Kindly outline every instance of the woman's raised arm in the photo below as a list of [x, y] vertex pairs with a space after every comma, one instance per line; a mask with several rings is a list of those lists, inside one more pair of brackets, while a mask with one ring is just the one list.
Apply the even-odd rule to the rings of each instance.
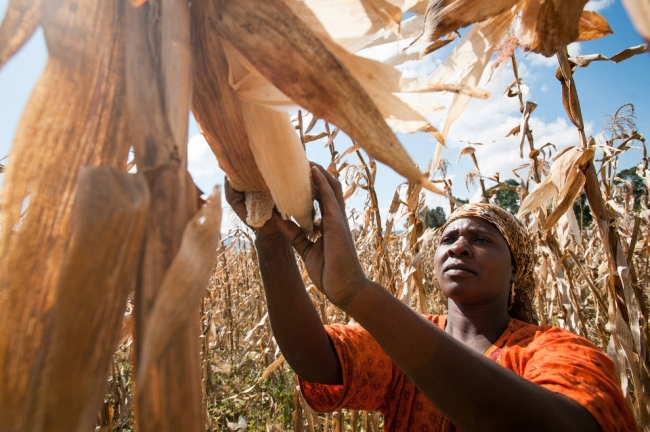
[[[274, 336], [286, 360], [299, 377], [307, 381], [326, 384], [342, 384], [341, 366], [335, 350], [315, 308], [306, 291], [296, 263], [295, 255], [290, 244], [280, 230], [277, 223], [279, 216], [274, 213], [273, 217], [258, 231], [255, 242], [268, 308], [269, 317]], [[227, 201], [242, 220], [246, 220], [245, 198], [243, 193], [233, 190], [226, 178], [224, 182]]]
[[482, 430], [554, 430], [599, 431], [599, 426], [587, 410], [570, 398], [537, 385], [473, 351], [441, 330], [394, 297], [382, 287], [366, 278], [359, 265], [341, 204], [340, 189], [323, 169], [314, 167], [312, 174], [320, 196], [321, 212], [323, 216], [323, 237], [316, 243], [310, 242], [296, 225], [288, 221], [277, 221], [282, 230], [302, 257], [314, 282], [332, 302], [344, 310], [368, 331], [395, 363], [427, 398], [450, 420], [463, 431]]

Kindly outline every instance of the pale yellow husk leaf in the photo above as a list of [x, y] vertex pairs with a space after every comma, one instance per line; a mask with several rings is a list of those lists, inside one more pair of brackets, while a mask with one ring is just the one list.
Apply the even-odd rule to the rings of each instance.
[[269, 106], [285, 109], [295, 107], [294, 103], [285, 96], [256, 71], [250, 63], [231, 45], [225, 42], [224, 47], [230, 68], [230, 83], [240, 99], [242, 116], [249, 138], [249, 144], [257, 166], [266, 182], [270, 193], [281, 215], [285, 218], [293, 217], [306, 232], [313, 231], [313, 189], [309, 164], [305, 151], [287, 112], [279, 111]]

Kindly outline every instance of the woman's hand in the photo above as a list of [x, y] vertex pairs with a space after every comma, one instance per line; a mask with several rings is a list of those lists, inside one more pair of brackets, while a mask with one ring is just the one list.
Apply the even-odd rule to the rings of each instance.
[[336, 305], [344, 310], [350, 302], [369, 282], [362, 270], [358, 260], [345, 213], [345, 205], [340, 183], [323, 168], [313, 163], [311, 169], [313, 179], [318, 192], [317, 197], [320, 207], [322, 218], [322, 236], [315, 242], [310, 241], [296, 224], [291, 221], [282, 220], [278, 215], [274, 213], [274, 220], [304, 261], [310, 277], [316, 286], [320, 290]]
[[[230, 184], [226, 176], [224, 178], [225, 196], [227, 201], [233, 210], [242, 221], [246, 224], [247, 212], [245, 202], [245, 193], [235, 190]], [[257, 239], [279, 233], [280, 229], [276, 221], [276, 217], [272, 217], [260, 228], [255, 230]]]

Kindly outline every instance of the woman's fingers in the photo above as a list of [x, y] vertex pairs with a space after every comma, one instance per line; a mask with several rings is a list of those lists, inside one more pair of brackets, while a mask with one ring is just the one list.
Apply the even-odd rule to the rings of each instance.
[[245, 193], [237, 191], [230, 185], [227, 176], [224, 176], [224, 182], [225, 196], [227, 201], [232, 208], [238, 216], [245, 222], [247, 214], [246, 208], [245, 201]]
[[343, 192], [342, 187], [340, 181], [330, 174], [325, 168], [318, 164], [312, 162], [311, 165], [319, 169], [319, 170], [323, 175], [334, 192], [335, 195], [340, 208], [343, 212], [345, 209], [345, 201], [343, 197]]
[[334, 191], [324, 174], [320, 171], [318, 167], [314, 166], [312, 168], [312, 177], [319, 193], [321, 208], [321, 212], [324, 219], [326, 215], [328, 215], [339, 220], [344, 212], [341, 208]]
[[313, 244], [306, 236], [302, 230], [297, 224], [290, 220], [283, 220], [275, 211], [272, 216], [278, 226], [283, 234], [302, 258], [305, 259], [306, 255]]

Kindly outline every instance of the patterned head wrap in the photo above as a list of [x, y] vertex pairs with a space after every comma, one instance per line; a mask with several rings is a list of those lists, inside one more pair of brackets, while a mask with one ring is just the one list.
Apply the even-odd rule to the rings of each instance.
[[515, 265], [515, 269], [518, 277], [510, 297], [510, 315], [515, 318], [530, 323], [537, 323], [537, 317], [533, 302], [535, 287], [533, 272], [535, 261], [534, 244], [531, 240], [526, 228], [517, 218], [508, 212], [494, 205], [481, 203], [463, 205], [453, 212], [439, 231], [441, 233], [455, 220], [468, 217], [478, 217], [485, 220], [497, 228], [508, 244]]

